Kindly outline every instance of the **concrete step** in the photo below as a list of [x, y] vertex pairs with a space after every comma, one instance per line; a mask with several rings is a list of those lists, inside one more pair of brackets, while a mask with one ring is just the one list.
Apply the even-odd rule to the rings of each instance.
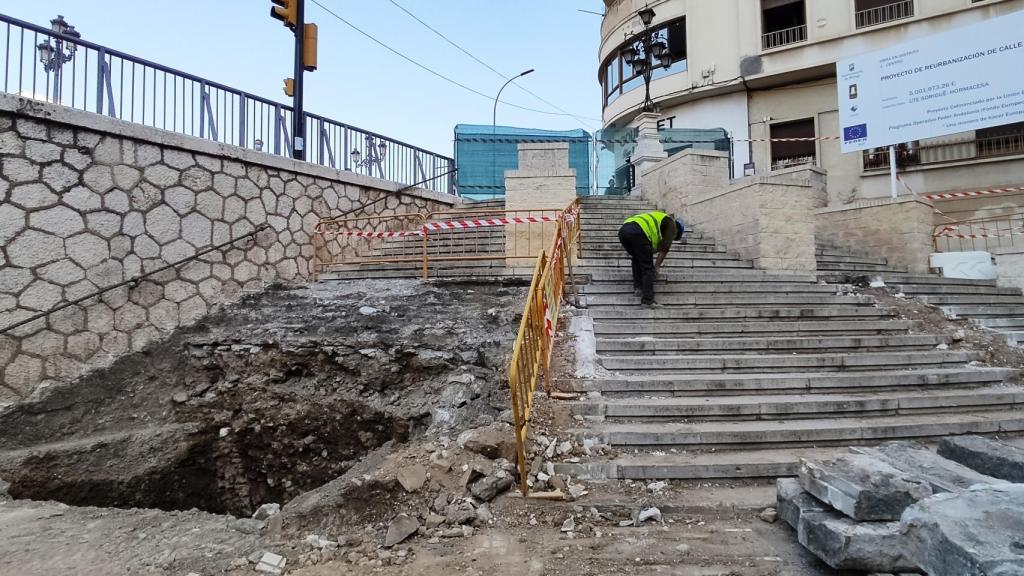
[[972, 360], [970, 353], [957, 351], [911, 351], [907, 352], [862, 352], [840, 353], [746, 355], [741, 354], [695, 355], [603, 355], [598, 358], [604, 368], [623, 374], [746, 373], [810, 371], [819, 372], [876, 370], [889, 368], [898, 369], [910, 367], [925, 368], [961, 367]]
[[976, 386], [1016, 380], [1019, 372], [1006, 368], [989, 368], [960, 367], [933, 369], [908, 369], [877, 371], [798, 373], [794, 372], [700, 375], [662, 374], [648, 374], [629, 376], [607, 376], [585, 380], [569, 380], [561, 386], [567, 390], [586, 393], [597, 392], [606, 397], [655, 397], [692, 396], [796, 392], [807, 394], [815, 394], [842, 391], [894, 390], [915, 387]]
[[[664, 266], [667, 266], [676, 261], [689, 259], [702, 260], [739, 260], [737, 255], [721, 251], [710, 252], [706, 250], [688, 250], [686, 246], [679, 246], [673, 248], [666, 257]], [[629, 256], [621, 246], [615, 250], [583, 250], [583, 259], [586, 261], [596, 261], [607, 260], [622, 261]]]
[[866, 417], [783, 420], [766, 420], [698, 423], [694, 424], [610, 423], [595, 425], [593, 431], [615, 448], [640, 447], [685, 448], [697, 446], [740, 447], [776, 447], [780, 444], [799, 445], [824, 445], [838, 443], [858, 443], [903, 438], [924, 438], [963, 434], [983, 434], [1024, 431], [1024, 410], [1011, 409], [1007, 410], [964, 410], [953, 413]]
[[[700, 259], [686, 258], [665, 260], [662, 268], [663, 271], [677, 268], [753, 268], [752, 262], [724, 257], [719, 259]], [[630, 259], [581, 259], [578, 266], [582, 269], [607, 268], [619, 268], [630, 270], [631, 264]]]
[[600, 460], [584, 463], [555, 463], [555, 472], [581, 478], [650, 480], [665, 479], [685, 479], [689, 480], [727, 478], [773, 478], [797, 475], [801, 459], [828, 460], [847, 452], [846, 448], [809, 448], [786, 447], [782, 448], [731, 450], [708, 452], [679, 450], [673, 449], [669, 452], [658, 450], [623, 455], [611, 460]]
[[[682, 282], [706, 282], [724, 285], [730, 285], [738, 283], [750, 283], [769, 284], [773, 283], [816, 282], [814, 275], [794, 275], [770, 274], [764, 271], [750, 268], [746, 269], [686, 270], [664, 269], [659, 272], [658, 287], [669, 286], [673, 283]], [[630, 267], [616, 268], [604, 267], [592, 268], [582, 273], [578, 266], [573, 272], [588, 275], [592, 282], [632, 282], [632, 275]]]
[[[502, 268], [438, 268], [430, 267], [428, 278], [485, 279], [520, 279], [528, 283], [533, 273], [532, 269]], [[412, 279], [421, 277], [421, 268], [411, 268], [407, 267], [400, 269], [327, 271], [320, 274], [319, 281], [337, 281], [379, 279]]]
[[881, 275], [882, 279], [888, 284], [911, 285], [931, 285], [954, 286], [996, 286], [996, 280], [987, 280], [948, 278], [935, 275], [923, 275], [886, 273]]
[[879, 258], [864, 256], [838, 255], [820, 254], [815, 257], [820, 268], [822, 264], [844, 263], [857, 264], [865, 264], [883, 266], [888, 266], [888, 261], [883, 258]]
[[1024, 388], [998, 385], [984, 388], [925, 390], [907, 390], [892, 392], [873, 392], [807, 395], [801, 394], [776, 394], [703, 398], [689, 397], [646, 399], [625, 399], [591, 402], [577, 402], [572, 405], [574, 412], [588, 418], [602, 418], [607, 422], [670, 422], [684, 420], [713, 420], [717, 419], [760, 420], [819, 418], [827, 414], [839, 417], [874, 415], [894, 415], [993, 407], [1006, 408], [1024, 404]]
[[706, 322], [748, 320], [769, 320], [774, 321], [797, 320], [870, 319], [874, 320], [891, 318], [895, 314], [892, 310], [878, 307], [861, 306], [855, 307], [761, 308], [694, 308], [668, 307], [660, 309], [632, 308], [618, 308], [612, 307], [589, 310], [588, 313], [593, 319], [631, 321], [636, 323], [638, 332], [642, 333], [644, 326], [649, 326], [653, 322], [677, 322], [683, 320], [702, 320]]
[[[662, 305], [669, 306], [721, 307], [726, 306], [781, 307], [825, 306], [869, 306], [874, 303], [869, 299], [856, 296], [837, 296], [829, 294], [807, 294], [803, 293], [783, 294], [732, 293], [696, 294], [665, 292], [656, 292], [656, 300]], [[640, 298], [631, 294], [592, 294], [585, 297], [585, 304], [590, 307], [640, 307]]]
[[807, 353], [853, 351], [863, 352], [872, 351], [887, 351], [930, 350], [950, 339], [933, 335], [896, 335], [888, 336], [781, 337], [739, 338], [661, 338], [645, 337], [623, 338], [597, 338], [596, 350], [601, 354], [617, 353], [622, 354], [679, 354], [684, 353], [721, 354], [777, 352]]
[[975, 324], [994, 329], [999, 330], [1007, 329], [1007, 331], [1015, 331], [1014, 329], [1020, 328], [1024, 329], [1024, 315], [1017, 317], [982, 318], [972, 319]]
[[905, 272], [907, 268], [887, 265], [875, 264], [833, 263], [835, 262], [819, 262], [817, 268], [819, 273], [822, 272], [863, 273], [882, 272]]
[[679, 322], [653, 323], [643, 326], [633, 323], [594, 321], [594, 334], [599, 337], [606, 337], [620, 335], [640, 335], [658, 337], [675, 337], [697, 336], [722, 337], [787, 336], [834, 335], [855, 336], [908, 332], [914, 325], [913, 321], [901, 320], [876, 320], [852, 321], [834, 320], [833, 321], [791, 322], [776, 321], [760, 322], [711, 322], [705, 323]]
[[926, 303], [938, 306], [956, 305], [961, 306], [973, 305], [1012, 306], [1017, 305], [1024, 306], [1024, 296], [1018, 295], [989, 295], [985, 294], [977, 295], [968, 294], [964, 295], [922, 295], [915, 297]]
[[819, 245], [815, 252], [816, 256], [840, 256], [863, 257], [869, 258], [874, 256], [865, 252], [855, 252], [847, 250], [830, 247], [824, 247]]
[[1006, 288], [984, 285], [975, 286], [922, 284], [891, 284], [890, 287], [898, 290], [909, 296], [946, 296], [979, 295], [1022, 296], [1022, 291], [1017, 288]]
[[948, 315], [952, 314], [958, 317], [985, 318], [1004, 317], [1015, 317], [1024, 316], [1024, 302], [1023, 304], [1014, 306], [1010, 305], [943, 305], [942, 308]]
[[[778, 283], [774, 284], [747, 282], [725, 284], [711, 281], [699, 282], [674, 281], [667, 283], [658, 284], [657, 289], [658, 293], [666, 294], [671, 293], [691, 294], [704, 293], [746, 293], [771, 295], [786, 294], [817, 294], [836, 295], [836, 286], [807, 283]], [[624, 280], [585, 285], [583, 292], [590, 295], [599, 294], [625, 294], [632, 295], [633, 289], [631, 280]]]
[[1014, 345], [1020, 345], [1024, 340], [1024, 331], [1001, 331], [1000, 332], [1002, 336], [1004, 336], [1009, 344]]

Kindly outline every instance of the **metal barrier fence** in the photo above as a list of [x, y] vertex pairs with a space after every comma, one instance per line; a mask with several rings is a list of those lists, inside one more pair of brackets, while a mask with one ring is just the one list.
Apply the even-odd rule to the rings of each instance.
[[[72, 30], [62, 33], [0, 14], [0, 39], [3, 43], [2, 84], [3, 92], [101, 114], [139, 124], [278, 155], [291, 155], [292, 107], [82, 39]], [[369, 131], [306, 112], [306, 158], [309, 162], [407, 184], [424, 181], [454, 168], [454, 159]], [[453, 174], [428, 181], [425, 186], [435, 191], [455, 194]]]
[[534, 259], [557, 229], [562, 210], [550, 209], [497, 209], [465, 210], [454, 209], [427, 213], [413, 213], [384, 216], [323, 219], [318, 223], [314, 237], [314, 275], [332, 269], [362, 266], [419, 263], [422, 278], [428, 278], [431, 264], [484, 261]]
[[563, 212], [549, 250], [540, 253], [537, 259], [518, 334], [513, 349], [509, 370], [509, 381], [517, 449], [517, 464], [520, 475], [520, 490], [524, 496], [529, 492], [528, 480], [529, 468], [526, 457], [526, 447], [535, 391], [539, 382], [543, 378], [545, 390], [551, 393], [550, 363], [566, 279], [573, 281], [572, 264], [579, 248], [580, 232], [580, 205], [577, 199]]
[[933, 243], [936, 252], [985, 251], [990, 251], [994, 248], [1011, 246], [1024, 244], [1024, 212], [1007, 214], [948, 223], [935, 226], [933, 233]]

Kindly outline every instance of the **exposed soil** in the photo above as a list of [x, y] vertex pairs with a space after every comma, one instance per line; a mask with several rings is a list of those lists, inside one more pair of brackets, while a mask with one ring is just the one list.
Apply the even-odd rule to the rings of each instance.
[[64, 387], [54, 388], [0, 413], [0, 471], [15, 498], [50, 499], [83, 506], [148, 507], [249, 515], [263, 502], [284, 502], [342, 475], [369, 452], [389, 442], [401, 443], [428, 430], [436, 433], [494, 422], [509, 406], [504, 376], [523, 288], [495, 285], [453, 286], [409, 281], [343, 283], [304, 289], [276, 289], [256, 295], [205, 319], [203, 323]]

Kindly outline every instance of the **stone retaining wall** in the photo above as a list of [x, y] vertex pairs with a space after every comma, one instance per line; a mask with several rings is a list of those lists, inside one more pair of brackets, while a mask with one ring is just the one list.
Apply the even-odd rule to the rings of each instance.
[[123, 287], [0, 336], [0, 404], [26, 397], [42, 383], [73, 379], [91, 368], [107, 365], [122, 354], [141, 349], [180, 326], [191, 324], [220, 304], [236, 300], [245, 291], [259, 291], [270, 282], [299, 282], [308, 278], [313, 247], [310, 236], [318, 220], [382, 198], [353, 217], [450, 209], [455, 198], [420, 189], [389, 195], [401, 186], [393, 183], [7, 95], [0, 95], [0, 328], [89, 293], [190, 256], [203, 249], [242, 236], [265, 224], [269, 227], [248, 243], [242, 242], [146, 280], [131, 288]]
[[824, 208], [817, 211], [817, 237], [822, 242], [859, 253], [871, 254], [886, 258], [890, 264], [907, 267], [910, 273], [925, 273], [929, 271], [929, 256], [933, 250], [932, 237], [934, 209], [932, 203], [914, 196], [894, 199], [863, 200], [844, 206]]

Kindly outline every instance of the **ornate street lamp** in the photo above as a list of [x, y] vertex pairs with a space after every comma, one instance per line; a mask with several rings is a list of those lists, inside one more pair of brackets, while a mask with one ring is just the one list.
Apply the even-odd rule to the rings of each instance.
[[373, 136], [368, 135], [366, 138], [366, 146], [368, 153], [366, 158], [362, 158], [362, 152], [357, 149], [353, 149], [350, 153], [350, 159], [353, 165], [353, 172], [360, 167], [367, 167], [369, 173], [372, 175], [372, 165], [376, 164], [381, 172], [380, 166], [387, 153], [387, 145], [385, 141], [381, 140], [376, 142]]
[[650, 95], [650, 84], [654, 68], [668, 68], [672, 63], [671, 53], [667, 50], [667, 40], [661, 30], [651, 31], [650, 26], [655, 16], [655, 11], [648, 6], [636, 12], [644, 27], [644, 31], [637, 35], [632, 45], [622, 49], [621, 54], [624, 61], [643, 77], [645, 85], [645, 97], [643, 107], [644, 112], [654, 112], [654, 104]]
[[54, 33], [52, 46], [49, 39], [41, 43], [37, 47], [39, 54], [39, 59], [43, 66], [44, 71], [48, 73], [53, 72], [54, 76], [53, 86], [54, 102], [60, 104], [61, 76], [63, 65], [71, 61], [74, 57], [77, 50], [77, 45], [75, 41], [81, 37], [74, 27], [68, 24], [61, 14], [55, 19], [51, 20], [51, 28]]

